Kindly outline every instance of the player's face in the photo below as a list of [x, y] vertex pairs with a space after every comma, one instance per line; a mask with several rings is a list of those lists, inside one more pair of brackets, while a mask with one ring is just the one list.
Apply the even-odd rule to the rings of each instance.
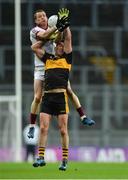
[[37, 12], [35, 16], [35, 22], [37, 25], [38, 26], [44, 29], [48, 29], [47, 28], [48, 19], [45, 12], [43, 11], [41, 12]]
[[56, 55], [57, 55], [61, 56], [64, 52], [64, 43], [63, 42], [59, 42], [56, 46]]

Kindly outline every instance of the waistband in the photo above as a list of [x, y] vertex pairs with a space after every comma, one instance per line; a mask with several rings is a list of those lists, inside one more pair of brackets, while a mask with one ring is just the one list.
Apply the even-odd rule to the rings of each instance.
[[44, 67], [46, 65], [43, 64], [41, 65], [37, 65], [34, 67]]
[[38, 70], [42, 70], [43, 69], [44, 71], [45, 67], [46, 66], [41, 65], [43, 66], [35, 66], [35, 71]]
[[43, 92], [45, 93], [57, 93], [66, 92], [66, 89], [63, 89], [59, 88], [57, 89], [53, 89], [46, 91]]

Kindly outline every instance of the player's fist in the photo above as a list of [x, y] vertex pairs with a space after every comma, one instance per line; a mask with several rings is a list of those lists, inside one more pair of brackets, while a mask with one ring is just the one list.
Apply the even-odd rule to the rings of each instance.
[[59, 31], [61, 32], [71, 24], [68, 22], [68, 17], [62, 16], [64, 17], [59, 18], [61, 19], [58, 18], [56, 26]]

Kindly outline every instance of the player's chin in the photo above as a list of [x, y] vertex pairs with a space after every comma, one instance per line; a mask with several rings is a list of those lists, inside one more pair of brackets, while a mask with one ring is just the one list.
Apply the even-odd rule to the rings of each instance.
[[62, 56], [64, 52], [65, 51], [59, 51], [58, 54], [60, 56]]

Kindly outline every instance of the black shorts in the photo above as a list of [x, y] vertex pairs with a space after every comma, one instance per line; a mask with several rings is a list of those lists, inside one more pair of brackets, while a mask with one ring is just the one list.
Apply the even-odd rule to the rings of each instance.
[[42, 99], [41, 109], [41, 113], [42, 112], [52, 115], [66, 114], [69, 113], [68, 99], [67, 92], [62, 92], [60, 93], [45, 93]]

